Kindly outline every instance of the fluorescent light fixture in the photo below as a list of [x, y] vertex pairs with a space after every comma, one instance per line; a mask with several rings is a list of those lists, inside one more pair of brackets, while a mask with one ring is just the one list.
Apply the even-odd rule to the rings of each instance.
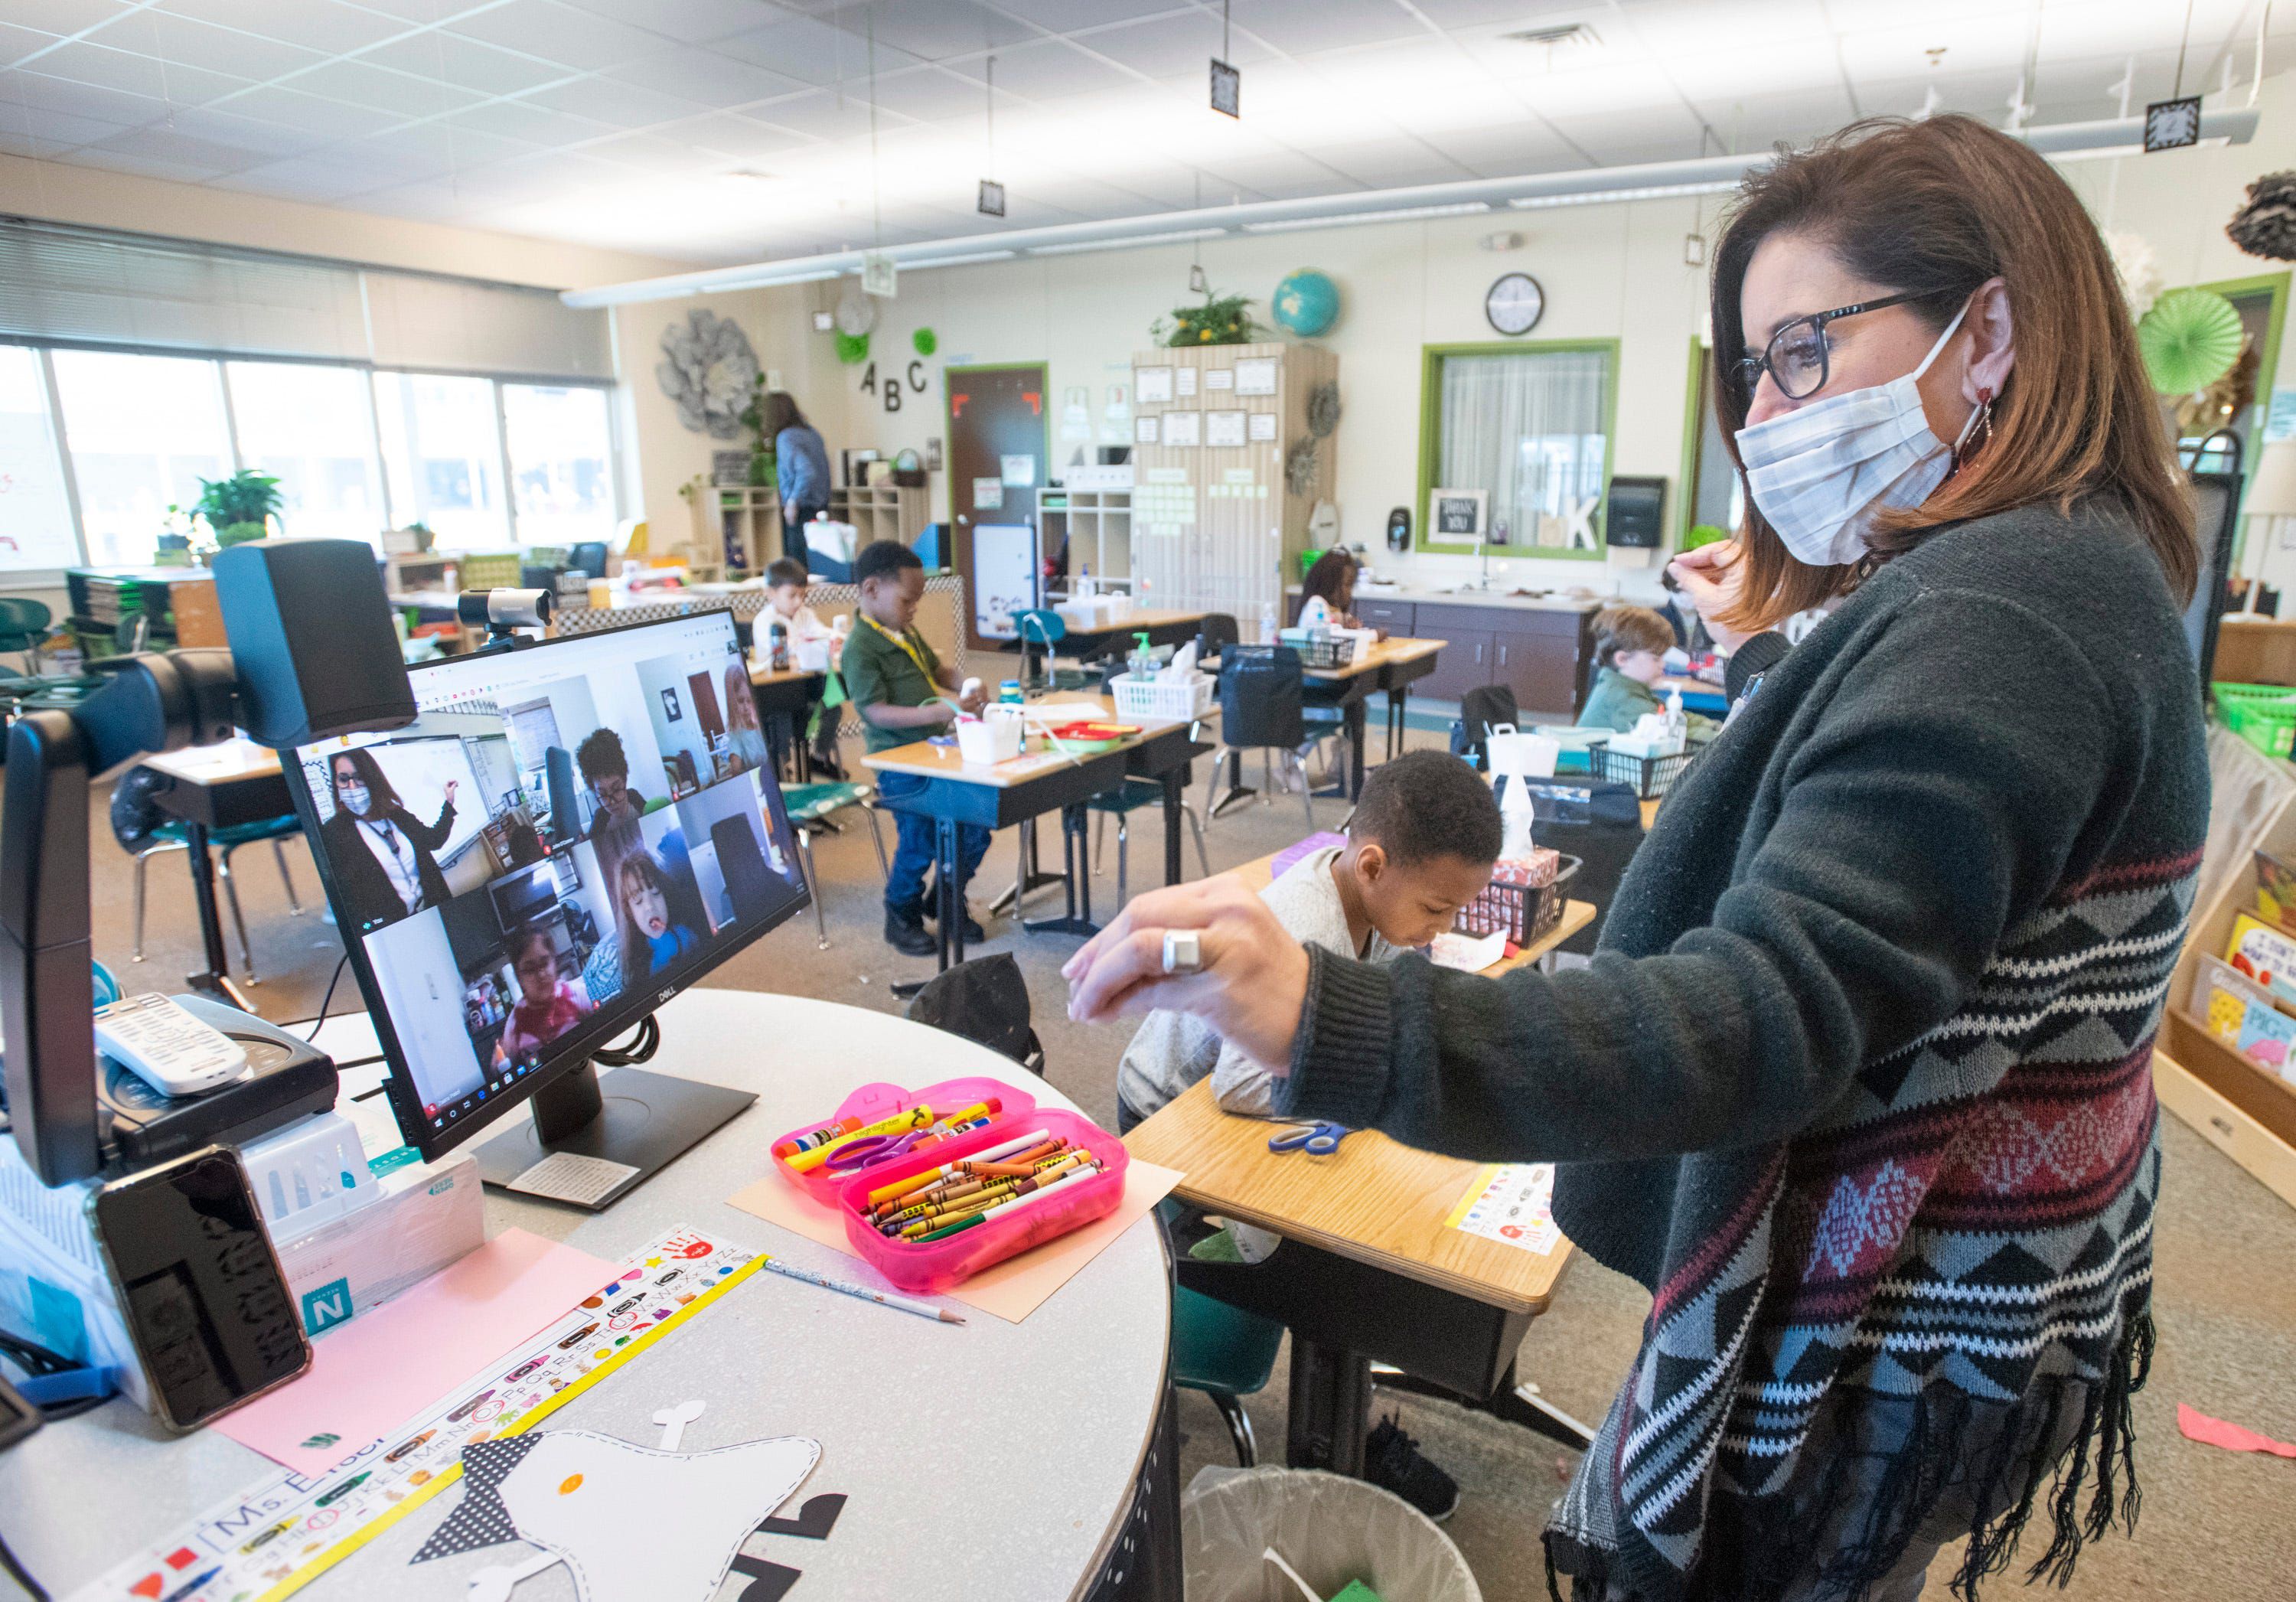
[[1393, 222], [1484, 213], [1492, 209], [1488, 201], [1472, 201], [1452, 203], [1346, 213], [1339, 216], [1305, 218], [1245, 223], [1242, 231], [1253, 234], [1279, 233], [1361, 224]]
[[1220, 236], [1227, 233], [1225, 227], [1205, 227], [1071, 242], [1048, 244], [1028, 247], [1030, 255], [1058, 255], [1144, 247], [1160, 243], [1188, 242]]
[[1001, 249], [924, 259], [905, 259], [898, 261], [899, 267], [905, 271], [961, 266], [1011, 259], [1019, 255], [1015, 250]]
[[1517, 197], [1507, 201], [1511, 208], [1529, 209], [1680, 197], [1726, 192], [1737, 189], [1740, 180], [1734, 177], [1701, 182], [1589, 190], [1582, 192]]
[[[1683, 197], [1727, 192], [1775, 160], [1769, 150], [1610, 168], [1583, 168], [1371, 191], [1207, 207], [1135, 217], [1058, 224], [909, 242], [885, 250], [899, 267], [917, 269], [1012, 258], [1105, 251], [1219, 237], [1240, 228], [1255, 234], [1419, 218], [1471, 214], [1500, 207], [1525, 209]], [[843, 251], [699, 270], [628, 283], [563, 292], [562, 300], [574, 307], [603, 307], [818, 281], [860, 270], [864, 252]], [[2133, 117], [2025, 127], [2018, 136], [2053, 162], [2138, 152], [2144, 119]], [[2200, 144], [2249, 144], [2257, 131], [2256, 109], [2203, 109], [2197, 134]]]

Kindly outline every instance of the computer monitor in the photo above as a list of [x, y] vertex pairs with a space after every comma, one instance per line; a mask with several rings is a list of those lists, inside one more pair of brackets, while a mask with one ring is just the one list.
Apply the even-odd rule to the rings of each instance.
[[603, 1206], [749, 1105], [749, 1095], [623, 1066], [599, 1089], [592, 1060], [671, 997], [808, 904], [795, 834], [749, 704], [750, 686], [730, 612], [716, 611], [420, 665], [410, 673], [419, 713], [413, 725], [384, 735], [354, 735], [297, 749], [290, 771], [316, 861], [390, 1071], [388, 1089], [402, 1133], [425, 1159], [436, 1158], [532, 1102], [534, 1114], [480, 1149], [481, 1174], [509, 1185], [555, 1152], [598, 1159], [628, 1171], [599, 1170]]

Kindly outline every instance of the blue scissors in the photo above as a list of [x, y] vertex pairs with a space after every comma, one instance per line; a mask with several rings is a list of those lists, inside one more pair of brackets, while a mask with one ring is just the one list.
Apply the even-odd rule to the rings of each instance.
[[1285, 1133], [1268, 1138], [1267, 1147], [1271, 1152], [1281, 1153], [1303, 1150], [1312, 1155], [1326, 1155], [1336, 1152], [1341, 1140], [1351, 1132], [1347, 1127], [1320, 1121], [1310, 1125], [1292, 1129]]

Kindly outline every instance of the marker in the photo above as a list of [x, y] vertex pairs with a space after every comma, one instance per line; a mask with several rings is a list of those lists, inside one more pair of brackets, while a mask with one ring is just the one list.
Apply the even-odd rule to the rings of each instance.
[[[952, 1162], [879, 1187], [868, 1193], [867, 1201], [873, 1208], [885, 1201], [926, 1187], [955, 1172], [958, 1164]], [[1039, 1129], [1029, 1133], [991, 1146], [973, 1154], [973, 1160], [993, 1160], [1010, 1153], [1022, 1150], [1045, 1139], [1048, 1131]]]
[[980, 1224], [988, 1220], [1031, 1204], [1073, 1183], [1079, 1182], [1104, 1171], [1095, 1164], [1066, 1174], [1057, 1180], [1029, 1195], [1017, 1197], [966, 1216], [918, 1238], [917, 1244], [928, 1244]]
[[783, 1159], [792, 1171], [803, 1173], [820, 1166], [842, 1147], [855, 1140], [872, 1135], [898, 1135], [931, 1124], [934, 1115], [930, 1106], [921, 1105], [844, 1134], [833, 1141], [802, 1151]]
[[759, 1253], [758, 1261], [767, 1271], [945, 1323], [963, 1325], [967, 1321], [961, 1316], [934, 1304], [825, 1276], [784, 1263], [767, 1254]]
[[814, 1147], [833, 1138], [857, 1132], [863, 1123], [859, 1118], [849, 1115], [822, 1128], [799, 1135], [776, 1144], [772, 1149], [774, 1155], [786, 1157]]

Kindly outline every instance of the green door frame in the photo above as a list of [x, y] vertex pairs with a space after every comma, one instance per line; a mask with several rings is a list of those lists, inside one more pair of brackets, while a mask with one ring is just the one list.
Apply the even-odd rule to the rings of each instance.
[[1708, 357], [1705, 345], [1695, 334], [1689, 338], [1683, 442], [1677, 489], [1677, 514], [1673, 521], [1673, 550], [1681, 550], [1693, 515], [1702, 440], [1702, 398]]
[[[2292, 270], [2207, 283], [2194, 286], [2229, 297], [2267, 292], [2270, 297], [2265, 340], [2258, 369], [2259, 405], [2267, 420], [2291, 287]], [[2245, 442], [2242, 496], [2243, 499], [2253, 479], [2255, 457], [2263, 446], [2260, 428], [2256, 440]], [[2239, 572], [2243, 563], [2247, 529], [2245, 519], [2236, 515], [2234, 544], [2230, 571]]]
[[1573, 340], [1490, 341], [1423, 346], [1418, 486], [1414, 521], [1415, 554], [1472, 555], [1482, 547], [1451, 541], [1439, 542], [1428, 538], [1426, 517], [1439, 453], [1441, 362], [1449, 357], [1599, 351], [1609, 357], [1603, 398], [1604, 456], [1597, 515], [1603, 520], [1603, 538], [1593, 551], [1582, 551], [1514, 546], [1505, 547], [1508, 558], [1603, 561], [1607, 556], [1607, 498], [1616, 446], [1616, 423], [1621, 341], [1616, 337]]

